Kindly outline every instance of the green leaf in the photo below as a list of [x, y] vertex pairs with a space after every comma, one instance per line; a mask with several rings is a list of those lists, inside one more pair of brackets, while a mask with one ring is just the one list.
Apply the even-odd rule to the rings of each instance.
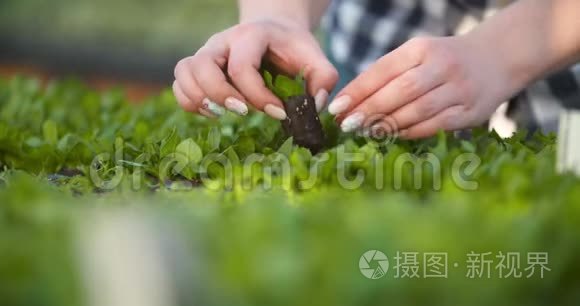
[[73, 134], [69, 133], [67, 134], [61, 138], [57, 145], [57, 149], [59, 152], [66, 153], [68, 152], [75, 146], [79, 143], [79, 140], [77, 136]]
[[224, 152], [224, 154], [231, 164], [231, 165], [235, 167], [241, 165], [241, 161], [240, 158], [234, 149], [234, 147], [228, 147]]
[[198, 164], [202, 160], [203, 156], [202, 150], [196, 142], [193, 139], [189, 138], [177, 145], [176, 149], [176, 153], [181, 154], [186, 157], [189, 163]]
[[305, 90], [305, 84], [304, 80], [302, 76], [302, 72], [294, 78], [290, 78], [286, 76], [282, 75], [277, 75], [275, 79], [273, 77], [271, 73], [267, 71], [264, 71], [263, 76], [266, 86], [278, 97], [282, 100], [286, 100], [290, 97], [304, 95], [306, 91]]
[[209, 132], [208, 135], [208, 146], [209, 152], [211, 152], [219, 150], [221, 141], [221, 135], [220, 130], [216, 127], [212, 127]]
[[56, 144], [58, 140], [58, 134], [57, 127], [55, 122], [51, 120], [46, 120], [44, 123], [42, 128], [44, 140], [48, 143], [52, 145]]
[[270, 72], [266, 70], [267, 71], [264, 71], [263, 75], [265, 82], [265, 83], [268, 88], [273, 91], [275, 89], [273, 81], [273, 77], [271, 73]]
[[170, 131], [169, 135], [164, 138], [161, 142], [160, 151], [159, 153], [161, 158], [162, 158], [170, 154], [174, 153], [179, 142], [179, 136], [178, 136], [175, 128], [174, 128]]
[[278, 150], [278, 154], [279, 153], [287, 157], [290, 157], [291, 154], [293, 149], [293, 139], [294, 138], [290, 137], [282, 144]]
[[301, 148], [292, 153], [290, 156], [290, 161], [295, 177], [299, 180], [307, 180], [310, 174], [309, 162], [310, 160], [309, 156], [310, 152], [307, 149]]
[[150, 134], [149, 126], [144, 122], [138, 122], [135, 126], [133, 134], [133, 138], [136, 142], [140, 144], [144, 143], [147, 138]]
[[461, 142], [461, 146], [464, 151], [471, 153], [475, 153], [476, 152], [476, 148], [474, 144], [474, 143], [463, 140]]
[[280, 75], [276, 77], [275, 83], [275, 87], [283, 93], [283, 97], [280, 97], [284, 100], [286, 100], [290, 97], [294, 96], [298, 96], [304, 94], [304, 87], [302, 83], [300, 83], [293, 79], [287, 77], [283, 75]]
[[46, 143], [41, 139], [41, 138], [33, 136], [33, 137], [28, 138], [24, 143], [29, 147], [33, 148], [37, 148], [40, 147]]
[[437, 145], [430, 150], [430, 152], [436, 155], [439, 159], [443, 159], [446, 156], [448, 152], [447, 139], [447, 135], [445, 131], [441, 130], [437, 133]]
[[279, 88], [274, 85], [274, 81], [273, 77], [271, 73], [267, 71], [264, 71], [264, 78], [266, 86], [278, 97], [281, 99], [284, 99], [285, 94], [284, 90]]
[[237, 142], [236, 151], [237, 152], [239, 156], [244, 157], [256, 152], [256, 147], [255, 142], [253, 138], [248, 136], [240, 136]]

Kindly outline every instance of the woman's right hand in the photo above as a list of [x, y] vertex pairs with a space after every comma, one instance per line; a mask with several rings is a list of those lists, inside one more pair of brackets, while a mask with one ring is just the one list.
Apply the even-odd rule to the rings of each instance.
[[338, 80], [338, 73], [323, 53], [317, 41], [308, 28], [290, 21], [261, 20], [237, 25], [211, 37], [204, 46], [193, 55], [179, 61], [175, 68], [175, 81], [173, 85], [173, 91], [179, 103], [184, 110], [204, 115], [208, 117], [219, 117], [227, 109], [240, 115], [247, 115], [249, 105], [280, 121], [287, 117], [281, 101], [266, 87], [259, 70], [263, 59], [271, 63], [283, 72], [294, 75], [302, 71], [307, 81], [309, 94], [315, 97], [317, 107], [319, 111], [324, 107], [329, 94]]

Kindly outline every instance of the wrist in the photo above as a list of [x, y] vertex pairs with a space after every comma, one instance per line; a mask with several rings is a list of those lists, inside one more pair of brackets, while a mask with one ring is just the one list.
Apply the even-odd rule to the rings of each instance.
[[[570, 47], [574, 46], [574, 42], [580, 40], [575, 32], [567, 29], [575, 28], [569, 24], [578, 24], [573, 14], [573, 9], [578, 7], [578, 1], [553, 1], [529, 0], [527, 1], [518, 1], [484, 22], [467, 35], [467, 39], [479, 49], [489, 54], [497, 65], [501, 66], [513, 87], [521, 89], [539, 79], [574, 62], [569, 55], [574, 53]], [[572, 17], [566, 19], [567, 15]]]
[[299, 0], [288, 1], [272, 0], [267, 1], [261, 0], [239, 0], [239, 20], [240, 24], [254, 23], [258, 23], [262, 22], [278, 24], [287, 27], [309, 31], [310, 29], [310, 6], [309, 1]]
[[267, 15], [261, 15], [241, 16], [239, 23], [241, 24], [262, 23], [266, 23], [280, 25], [286, 28], [302, 31], [310, 31], [310, 26], [308, 20], [303, 20], [299, 18], [288, 16], [282, 14], [274, 15], [269, 14]]
[[486, 29], [477, 29], [461, 37], [470, 46], [470, 50], [477, 55], [478, 60], [482, 61], [481, 65], [494, 74], [499, 82], [505, 88], [506, 94], [515, 94], [533, 82], [541, 76], [541, 69], [538, 65], [537, 55], [532, 51], [527, 49], [523, 46], [517, 46], [501, 33], [497, 33]]

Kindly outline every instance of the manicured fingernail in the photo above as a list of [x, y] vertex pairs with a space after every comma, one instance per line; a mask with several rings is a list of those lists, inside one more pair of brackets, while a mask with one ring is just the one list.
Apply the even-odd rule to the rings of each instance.
[[219, 117], [225, 114], [225, 110], [223, 107], [212, 101], [207, 98], [205, 98], [202, 102], [203, 109], [207, 110], [208, 111]]
[[362, 124], [364, 120], [364, 115], [361, 113], [356, 113], [348, 117], [342, 122], [341, 127], [342, 131], [346, 133], [355, 131], [356, 130], [361, 127]]
[[329, 107], [329, 112], [333, 115], [337, 115], [342, 113], [346, 111], [349, 107], [352, 102], [352, 98], [347, 95], [345, 95], [338, 98], [332, 102], [331, 103]]
[[285, 120], [287, 117], [287, 115], [285, 111], [281, 108], [271, 104], [269, 104], [264, 108], [264, 112], [271, 117], [278, 120]]
[[329, 94], [325, 89], [320, 89], [316, 95], [315, 98], [315, 103], [317, 111], [318, 112], [320, 113], [324, 108], [327, 102]]
[[210, 119], [216, 119], [217, 117], [212, 113], [202, 108], [200, 108], [199, 111], [200, 114]]
[[236, 98], [230, 97], [225, 100], [225, 107], [229, 110], [237, 114], [242, 116], [246, 116], [248, 113], [248, 106]]

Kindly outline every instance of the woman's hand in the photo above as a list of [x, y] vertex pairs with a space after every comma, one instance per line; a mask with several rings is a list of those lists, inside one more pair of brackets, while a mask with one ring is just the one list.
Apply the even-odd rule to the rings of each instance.
[[316, 98], [317, 107], [321, 110], [338, 79], [337, 71], [327, 59], [307, 26], [281, 18], [276, 20], [259, 20], [237, 25], [210, 38], [205, 45], [194, 55], [181, 60], [175, 68], [175, 81], [173, 85], [174, 94], [182, 108], [190, 112], [197, 112], [209, 117], [219, 116], [225, 112], [224, 108], [241, 115], [247, 114], [249, 105], [279, 120], [285, 119], [286, 115], [281, 101], [266, 88], [259, 71], [263, 58], [284, 72], [297, 75], [301, 70], [308, 81], [308, 92]]
[[399, 135], [404, 138], [420, 138], [432, 136], [439, 130], [457, 130], [478, 125], [488, 120], [499, 105], [504, 102], [520, 89], [520, 85], [511, 80], [508, 72], [500, 63], [492, 51], [494, 47], [493, 42], [489, 42], [487, 46], [481, 46], [467, 36], [442, 38], [415, 38], [391, 53], [384, 56], [342, 90], [329, 108], [330, 113], [337, 115], [337, 119], [345, 133], [363, 129], [367, 133], [390, 133]]

